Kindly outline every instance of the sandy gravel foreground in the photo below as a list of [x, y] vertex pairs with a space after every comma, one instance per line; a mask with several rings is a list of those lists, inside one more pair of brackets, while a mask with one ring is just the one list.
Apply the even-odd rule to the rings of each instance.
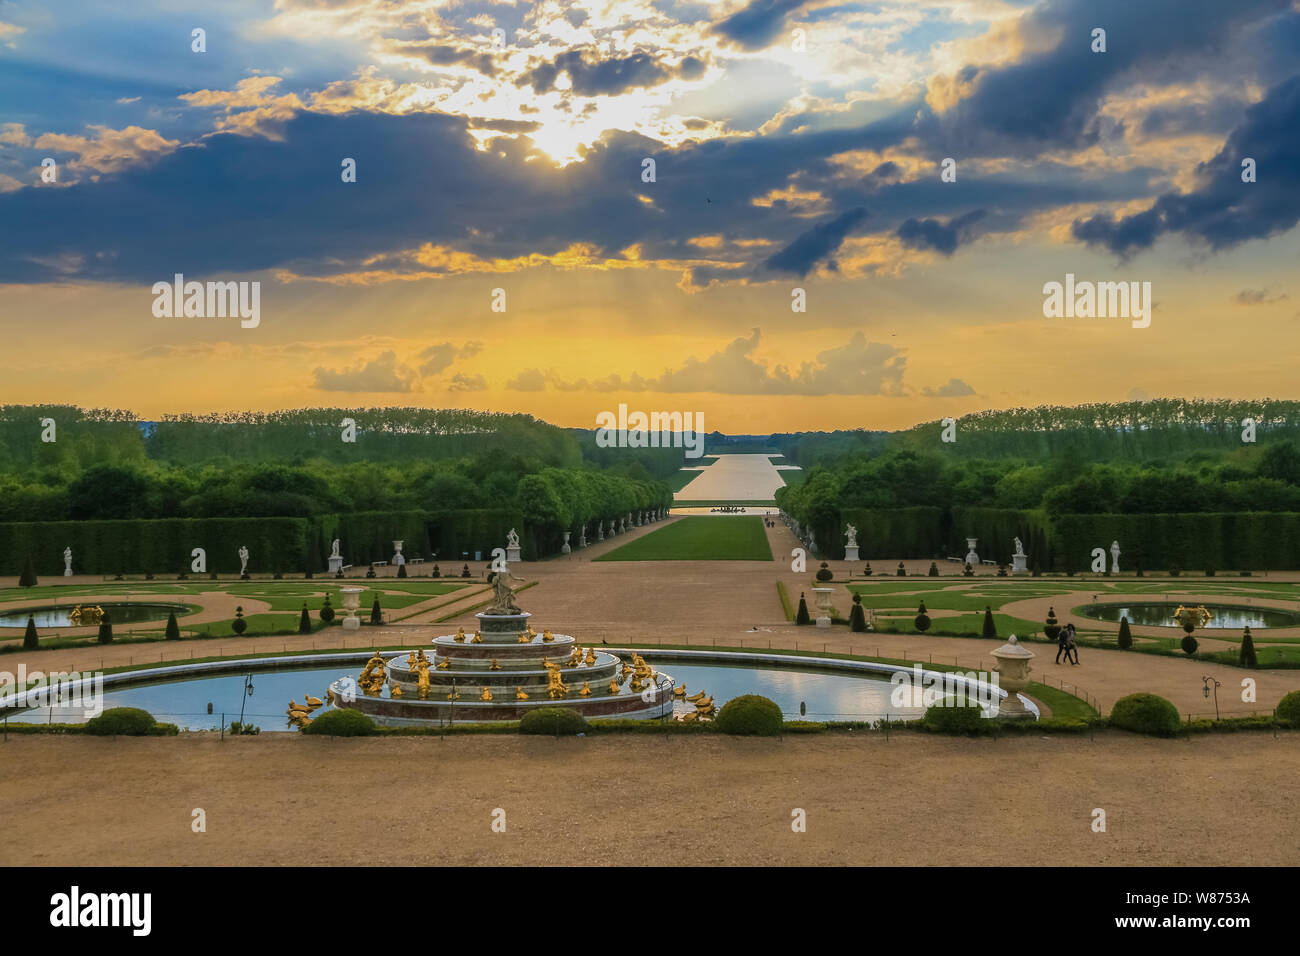
[[[0, 745], [0, 865], [302, 865], [623, 863], [829, 865], [841, 864], [1294, 865], [1300, 862], [1300, 808], [1293, 791], [1300, 774], [1300, 734], [1234, 734], [1164, 741], [1107, 731], [1094, 737], [1040, 736], [991, 740], [921, 736], [799, 737], [771, 740], [700, 737], [310, 739], [278, 734], [224, 741], [200, 734], [164, 739], [16, 737]], [[192, 810], [206, 810], [207, 833], [191, 832]], [[807, 811], [807, 833], [791, 831], [793, 809]], [[1107, 811], [1107, 833], [1091, 830], [1094, 808]], [[506, 833], [490, 829], [495, 808], [505, 810]]]

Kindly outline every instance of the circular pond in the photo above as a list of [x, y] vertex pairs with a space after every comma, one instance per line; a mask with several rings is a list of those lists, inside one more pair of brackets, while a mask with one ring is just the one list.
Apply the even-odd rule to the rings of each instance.
[[[113, 626], [165, 620], [173, 610], [179, 616], [189, 613], [189, 608], [182, 604], [105, 603], [82, 605], [89, 607], [98, 606], [108, 613]], [[33, 618], [37, 628], [74, 627], [70, 615], [77, 605], [60, 605], [0, 612], [0, 627], [25, 628], [29, 616]]]
[[[1300, 613], [1280, 609], [1214, 604], [1206, 604], [1205, 608], [1213, 616], [1203, 630], [1223, 629], [1296, 627], [1300, 625]], [[1115, 603], [1086, 605], [1077, 609], [1077, 613], [1088, 618], [1117, 623], [1125, 616], [1133, 626], [1181, 627], [1173, 615], [1179, 606], [1195, 606], [1156, 602], [1128, 604]]]
[[[361, 665], [340, 663], [323, 666], [299, 666], [282, 669], [252, 671], [254, 695], [244, 698], [244, 670], [224, 675], [141, 684], [104, 692], [102, 707], [137, 707], [149, 711], [159, 720], [192, 730], [214, 730], [239, 718], [242, 703], [245, 721], [268, 731], [289, 731], [285, 712], [290, 698], [302, 704], [307, 694], [327, 701], [326, 687], [344, 677], [356, 677]], [[805, 719], [823, 721], [877, 720], [887, 715], [892, 720], [913, 720], [923, 716], [924, 707], [893, 705], [888, 675], [870, 675], [780, 666], [680, 663], [665, 656], [654, 661], [679, 686], [685, 684], [688, 694], [707, 690], [719, 708], [730, 698], [754, 692], [775, 701], [788, 719], [800, 719], [802, 702]], [[58, 709], [32, 708], [10, 718], [24, 722], [83, 722], [82, 712]], [[683, 713], [695, 710], [692, 704], [678, 701], [676, 708]], [[331, 708], [328, 704], [315, 711], [317, 715]]]

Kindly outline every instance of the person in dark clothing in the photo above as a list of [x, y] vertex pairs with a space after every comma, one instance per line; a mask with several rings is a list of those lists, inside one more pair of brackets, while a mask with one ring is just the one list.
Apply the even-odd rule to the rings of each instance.
[[1070, 662], [1075, 665], [1079, 665], [1078, 652], [1078, 647], [1075, 634], [1075, 626], [1071, 623], [1066, 626], [1066, 631], [1068, 635], [1067, 644], [1067, 659], [1072, 655], [1074, 659]]
[[1054, 663], [1059, 664], [1062, 653], [1066, 656], [1067, 664], [1070, 660], [1070, 654], [1068, 646], [1069, 636], [1068, 626], [1061, 628], [1057, 636], [1058, 649]]

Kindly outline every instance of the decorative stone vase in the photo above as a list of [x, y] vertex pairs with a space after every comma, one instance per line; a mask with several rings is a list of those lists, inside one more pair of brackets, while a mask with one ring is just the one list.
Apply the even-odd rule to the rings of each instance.
[[343, 609], [347, 612], [347, 616], [342, 620], [341, 625], [345, 630], [359, 630], [361, 622], [357, 615], [361, 595], [364, 589], [359, 587], [343, 587], [341, 591]]
[[970, 565], [974, 568], [979, 566], [979, 558], [976, 552], [977, 538], [971, 537], [967, 537], [968, 552], [965, 558], [965, 563]]
[[816, 596], [815, 600], [818, 613], [815, 624], [819, 628], [830, 628], [832, 609], [831, 596], [834, 592], [834, 588], [826, 587], [815, 587], [811, 589]]
[[1033, 714], [1024, 705], [1017, 695], [1029, 684], [1028, 674], [1031, 669], [1030, 662], [1036, 655], [1018, 643], [1017, 639], [1013, 634], [1005, 644], [990, 653], [998, 662], [994, 669], [999, 675], [999, 686], [1007, 692], [1007, 697], [998, 704], [998, 716], [1014, 719], [1032, 718]]
[[564, 539], [560, 553], [567, 554], [571, 553], [572, 549], [569, 542], [570, 541], [571, 531], [563, 531]]

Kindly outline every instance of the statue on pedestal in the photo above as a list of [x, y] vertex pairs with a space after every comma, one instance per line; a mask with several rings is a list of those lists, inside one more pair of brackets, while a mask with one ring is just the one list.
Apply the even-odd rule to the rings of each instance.
[[1112, 558], [1111, 574], [1119, 574], [1119, 566], [1118, 561], [1121, 551], [1117, 541], [1115, 539], [1110, 547], [1110, 551]]
[[495, 599], [492, 605], [486, 609], [485, 614], [517, 614], [521, 613], [520, 609], [513, 600], [513, 589], [510, 584], [510, 579], [519, 580], [525, 580], [505, 571], [494, 572], [492, 583]]
[[856, 527], [851, 524], [847, 524], [846, 529], [846, 533], [847, 539], [845, 553], [845, 560], [856, 563], [859, 559], [859, 549], [856, 538], [857, 532]]
[[63, 553], [63, 558], [65, 566], [64, 576], [72, 576], [71, 564], [72, 562], [72, 551], [70, 546], [65, 546]]
[[240, 570], [241, 577], [247, 573], [247, 567], [250, 555], [246, 545], [241, 545], [238, 553], [241, 565]]

